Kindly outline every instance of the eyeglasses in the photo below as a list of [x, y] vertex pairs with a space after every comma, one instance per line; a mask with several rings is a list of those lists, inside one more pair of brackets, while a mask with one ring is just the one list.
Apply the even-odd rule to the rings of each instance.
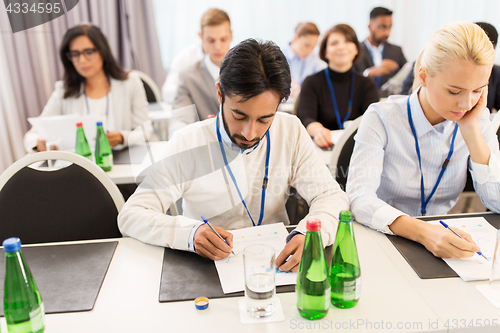
[[78, 62], [80, 59], [80, 55], [83, 54], [88, 61], [91, 61], [95, 56], [97, 52], [97, 48], [88, 48], [90, 49], [85, 49], [81, 52], [77, 51], [70, 51], [66, 54], [68, 59], [72, 62]]

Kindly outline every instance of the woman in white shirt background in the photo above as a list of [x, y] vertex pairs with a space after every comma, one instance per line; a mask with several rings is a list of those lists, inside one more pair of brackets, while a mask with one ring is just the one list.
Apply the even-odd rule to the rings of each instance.
[[[55, 89], [40, 116], [51, 116], [72, 114], [105, 116], [107, 121], [107, 135], [110, 146], [119, 149], [129, 145], [129, 136], [133, 129], [148, 121], [147, 108], [147, 101], [143, 85], [139, 77], [133, 73], [126, 73], [114, 58], [107, 40], [99, 28], [91, 24], [87, 25], [78, 25], [68, 29], [61, 44], [59, 54], [64, 67], [64, 73], [63, 80], [56, 82]], [[46, 141], [32, 129], [25, 134], [24, 143], [26, 151], [46, 151]]]
[[350, 165], [347, 184], [347, 193], [351, 202], [351, 208], [357, 221], [386, 233], [393, 233], [420, 243], [436, 256], [452, 258], [470, 257], [479, 249], [467, 233], [456, 229], [466, 240], [461, 239], [442, 226], [430, 224], [410, 216], [435, 215], [446, 214], [454, 205], [464, 188], [467, 176], [467, 167], [471, 171], [474, 187], [485, 206], [496, 213], [500, 213], [500, 155], [497, 137], [489, 119], [490, 114], [486, 106], [488, 81], [495, 58], [495, 51], [487, 36], [479, 26], [468, 22], [454, 22], [443, 27], [435, 33], [422, 51], [415, 65], [414, 93], [409, 96], [391, 96], [388, 100], [371, 105], [364, 115], [355, 138], [356, 142]]

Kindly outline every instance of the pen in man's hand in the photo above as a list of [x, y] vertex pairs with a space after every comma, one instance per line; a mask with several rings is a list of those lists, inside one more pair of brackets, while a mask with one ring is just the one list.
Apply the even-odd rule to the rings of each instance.
[[[225, 244], [229, 246], [229, 245], [225, 240], [213, 227], [208, 220], [203, 217], [205, 216], [201, 216], [201, 218], [205, 224], [207, 224], [211, 229]], [[231, 249], [231, 253], [235, 256], [235, 254]]]
[[[449, 225], [442, 221], [439, 221], [441, 224], [442, 225], [446, 228], [453, 232], [454, 234], [460, 238], [466, 240], [463, 237], [451, 228], [450, 229]], [[489, 261], [489, 259], [485, 257], [482, 253], [482, 252], [481, 253], [480, 251], [476, 253], [481, 256], [487, 260]]]

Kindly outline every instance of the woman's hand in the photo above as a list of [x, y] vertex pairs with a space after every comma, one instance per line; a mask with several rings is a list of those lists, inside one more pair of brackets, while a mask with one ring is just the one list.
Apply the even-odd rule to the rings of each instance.
[[474, 107], [470, 111], [466, 112], [464, 116], [457, 122], [460, 127], [462, 134], [469, 132], [470, 130], [474, 130], [479, 129], [479, 122], [482, 116], [487, 104], [488, 86], [485, 86], [478, 101]]
[[432, 253], [437, 257], [446, 258], [461, 258], [472, 257], [474, 253], [480, 251], [479, 247], [474, 242], [469, 234], [455, 228], [452, 229], [462, 236], [465, 240], [458, 237], [449, 230], [439, 225], [427, 224], [426, 229], [427, 231], [425, 236], [422, 240], [422, 244]]
[[47, 150], [46, 145], [46, 140], [40, 139], [37, 140], [36, 148], [38, 152], [46, 151]]
[[316, 122], [312, 123], [307, 126], [307, 130], [310, 136], [313, 137], [314, 142], [320, 147], [323, 148], [327, 148], [332, 145], [331, 138], [331, 134], [330, 130], [323, 127], [319, 122]]
[[122, 144], [124, 141], [123, 142], [123, 137], [121, 133], [116, 131], [113, 131], [106, 133], [107, 138], [109, 143], [111, 147], [114, 147], [118, 145], [118, 144]]
[[453, 229], [466, 239], [465, 240], [458, 237], [453, 233], [442, 226], [428, 223], [406, 215], [402, 215], [392, 222], [389, 227], [394, 234], [404, 237], [422, 244], [436, 257], [447, 258], [463, 258], [473, 256], [475, 252], [480, 251], [478, 247], [473, 241], [470, 235], [458, 229]]

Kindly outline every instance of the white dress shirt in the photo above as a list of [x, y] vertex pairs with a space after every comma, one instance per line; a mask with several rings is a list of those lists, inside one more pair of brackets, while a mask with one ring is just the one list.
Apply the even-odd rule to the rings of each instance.
[[[407, 105], [408, 96], [391, 96], [385, 101], [373, 104], [369, 107], [364, 115], [355, 138], [355, 145], [351, 160], [346, 188], [351, 204], [351, 208], [357, 221], [378, 230], [392, 234], [388, 226], [398, 217], [404, 215], [421, 216], [421, 196], [420, 181], [421, 177], [414, 139], [408, 120]], [[489, 120], [489, 110], [485, 109], [479, 124], [483, 136], [491, 151], [489, 165], [483, 165], [472, 162], [469, 157], [469, 152], [459, 128], [455, 141], [454, 152], [438, 187], [427, 206], [427, 215], [437, 215], [446, 214], [455, 204], [466, 183], [467, 168], [470, 167], [475, 189], [485, 206], [495, 212], [500, 213], [500, 156], [498, 140]], [[455, 122], [447, 121], [432, 126], [425, 116], [419, 102], [417, 94], [413, 93], [410, 97], [411, 111], [420, 149], [426, 200], [435, 184], [443, 163], [449, 153]]]
[[306, 77], [316, 73], [326, 68], [327, 64], [322, 60], [320, 58], [316, 50], [311, 53], [310, 55], [305, 58], [301, 58], [295, 54], [295, 52], [291, 49], [290, 44], [281, 49], [287, 59], [290, 68], [292, 80], [296, 81], [301, 87], [303, 81]]
[[211, 60], [208, 54], [206, 54], [204, 58], [204, 61], [208, 71], [214, 80], [214, 82], [217, 82], [219, 78], [220, 67], [219, 67], [211, 61]]
[[[364, 42], [371, 54], [372, 59], [374, 66], [380, 66], [382, 62], [383, 58], [383, 54], [384, 46], [385, 44], [382, 43], [377, 47], [373, 45], [367, 40], [364, 41]], [[363, 76], [367, 77], [369, 73], [369, 68], [368, 68], [363, 72]]]

